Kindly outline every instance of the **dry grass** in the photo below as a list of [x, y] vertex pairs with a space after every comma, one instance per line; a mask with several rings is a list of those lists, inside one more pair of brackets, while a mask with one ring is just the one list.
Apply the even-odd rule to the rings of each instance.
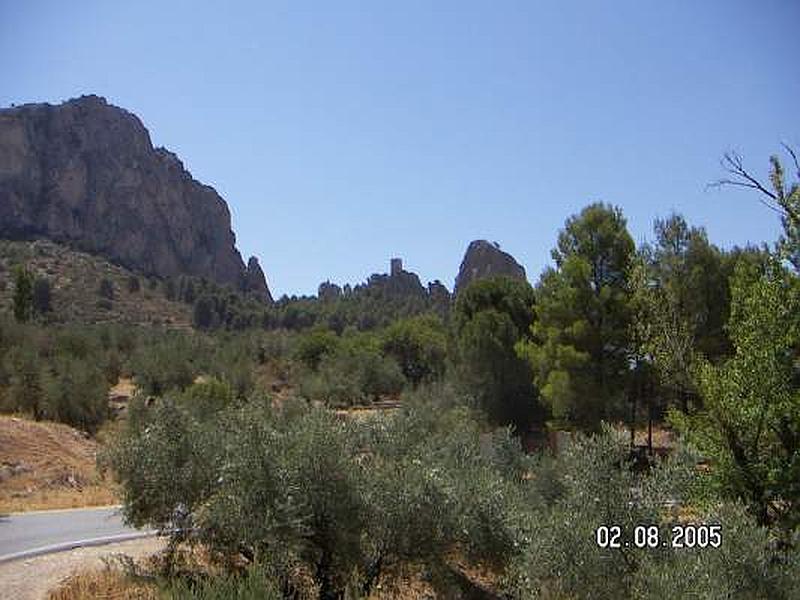
[[111, 483], [104, 483], [84, 487], [80, 489], [35, 490], [22, 496], [5, 497], [0, 491], [0, 514], [40, 510], [47, 510], [107, 506], [119, 503]]
[[[676, 435], [674, 431], [666, 427], [662, 424], [654, 424], [652, 430], [652, 440], [654, 448], [660, 448], [669, 449], [675, 446]], [[635, 443], [638, 445], [647, 445], [648, 435], [646, 426], [643, 428], [637, 428], [635, 435]]]
[[48, 422], [36, 422], [16, 417], [0, 416], [0, 513], [42, 509], [71, 508], [114, 504], [116, 500], [112, 484], [99, 474], [96, 467], [97, 443], [80, 432], [64, 424]]
[[438, 597], [434, 586], [422, 576], [422, 570], [419, 566], [403, 565], [391, 570], [383, 575], [369, 596], [368, 600], [390, 600], [398, 598], [413, 600], [427, 600]]
[[120, 396], [130, 398], [136, 393], [136, 386], [133, 380], [127, 377], [121, 377], [116, 385], [112, 386], [109, 391], [109, 396]]
[[81, 572], [73, 575], [64, 580], [58, 587], [48, 593], [47, 600], [156, 600], [159, 596], [157, 587], [153, 584], [147, 583], [134, 579], [115, 569], [107, 568], [102, 570]]

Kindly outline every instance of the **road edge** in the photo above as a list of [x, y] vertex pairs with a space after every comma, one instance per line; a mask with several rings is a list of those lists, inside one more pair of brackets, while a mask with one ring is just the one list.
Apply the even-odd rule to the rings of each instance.
[[155, 530], [147, 530], [109, 536], [100, 537], [61, 543], [32, 549], [6, 555], [0, 557], [0, 565], [19, 560], [34, 558], [39, 556], [72, 550], [84, 547], [100, 546], [115, 543], [130, 541], [143, 538], [157, 536], [159, 532]]

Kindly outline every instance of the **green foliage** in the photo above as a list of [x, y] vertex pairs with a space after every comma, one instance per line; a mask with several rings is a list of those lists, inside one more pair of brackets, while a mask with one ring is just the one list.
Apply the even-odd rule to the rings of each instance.
[[258, 565], [248, 567], [244, 574], [229, 575], [225, 574], [196, 580], [178, 578], [169, 581], [162, 591], [164, 598], [168, 600], [280, 600], [284, 598], [279, 585], [266, 569]]
[[27, 268], [20, 266], [15, 271], [15, 283], [13, 301], [13, 310], [15, 319], [19, 322], [26, 322], [31, 319], [33, 311], [33, 276]]
[[200, 351], [201, 355], [206, 355], [198, 358], [198, 363], [203, 372], [217, 378], [230, 387], [236, 397], [241, 398], [249, 396], [254, 388], [254, 380], [253, 373], [255, 368], [256, 358], [259, 352], [257, 342], [253, 337], [243, 334], [234, 335], [225, 333], [216, 337], [212, 352], [204, 351], [205, 346], [201, 344]]
[[632, 596], [644, 600], [681, 600], [685, 598], [697, 598], [747, 600], [753, 599], [788, 600], [795, 598], [800, 587], [800, 552], [776, 553], [769, 550], [775, 543], [767, 528], [759, 527], [741, 505], [722, 505], [704, 519], [707, 524], [720, 524], [722, 531], [722, 545], [718, 549], [698, 548], [684, 548], [677, 551], [650, 556], [641, 564], [632, 581]]
[[585, 207], [580, 214], [569, 218], [552, 254], [557, 266], [544, 271], [536, 290], [536, 319], [531, 330], [533, 340], [519, 345], [520, 355], [528, 359], [533, 368], [534, 378], [543, 399], [556, 419], [588, 429], [596, 429], [602, 420], [620, 416], [625, 403], [626, 382], [629, 372], [629, 334], [630, 310], [628, 278], [634, 246], [620, 209], [599, 203]]
[[177, 398], [178, 403], [199, 419], [204, 420], [211, 418], [216, 413], [232, 406], [237, 398], [233, 388], [228, 384], [215, 378], [211, 378], [207, 380], [196, 382], [184, 390]]
[[342, 423], [323, 411], [272, 413], [264, 404], [256, 403], [239, 410], [226, 410], [224, 418], [203, 420], [167, 400], [149, 413], [138, 412], [125, 439], [111, 452], [110, 459], [125, 488], [125, 514], [133, 522], [166, 528], [193, 523], [197, 537], [213, 549], [227, 553], [243, 551], [253, 558], [261, 557], [285, 565], [300, 559], [314, 566], [321, 586], [340, 587], [358, 559], [363, 505], [357, 492], [359, 471], [353, 460], [353, 440]]
[[447, 572], [446, 557], [457, 545], [476, 559], [502, 561], [515, 552], [515, 517], [509, 515], [508, 506], [523, 501], [510, 478], [506, 479], [482, 449], [479, 430], [463, 409], [440, 411], [419, 404], [392, 419], [361, 422], [342, 420], [329, 412], [288, 401], [277, 411], [268, 402], [256, 401], [211, 413], [194, 410], [189, 403], [162, 401], [150, 410], [134, 404], [125, 432], [106, 457], [123, 485], [126, 515], [134, 524], [155, 526], [167, 530], [179, 525], [185, 529], [171, 532], [174, 538], [202, 542], [223, 556], [241, 555], [258, 562], [267, 561], [286, 581], [302, 565], [312, 575], [321, 597], [333, 597], [344, 592], [367, 595], [385, 567], [399, 563], [425, 564], [443, 577]]
[[300, 336], [295, 346], [294, 357], [309, 368], [313, 370], [317, 370], [323, 358], [335, 352], [339, 346], [339, 338], [334, 332], [324, 329], [316, 329]]
[[[107, 456], [122, 484], [125, 516], [136, 526], [148, 524], [164, 529], [189, 526], [188, 516], [216, 487], [218, 461], [215, 456], [221, 449], [217, 438], [194, 418], [189, 411], [166, 399], [156, 402], [154, 408], [146, 409], [142, 398], [136, 398], [129, 404], [128, 435], [120, 440]], [[173, 535], [182, 536], [180, 531]]]
[[447, 338], [443, 323], [438, 317], [427, 315], [398, 321], [391, 325], [383, 334], [382, 350], [385, 354], [395, 358], [407, 380], [415, 386], [423, 382], [441, 378], [444, 374], [447, 356]]
[[[640, 475], [631, 470], [627, 460], [629, 451], [624, 436], [609, 430], [602, 435], [590, 437], [576, 436], [563, 454], [555, 458], [545, 458], [533, 469], [535, 474], [528, 491], [528, 505], [536, 507], [525, 525], [523, 552], [512, 560], [505, 579], [513, 597], [524, 599], [541, 597], [610, 599], [703, 598], [793, 598], [798, 580], [796, 567], [799, 556], [795, 550], [787, 553], [775, 550], [772, 536], [735, 505], [716, 504], [710, 512], [695, 512], [694, 523], [721, 524], [721, 548], [671, 548], [671, 527], [679, 522], [678, 513], [667, 508], [667, 502], [682, 506], [691, 505], [697, 478], [694, 455], [681, 450]], [[626, 539], [631, 539], [636, 525], [657, 525], [667, 547], [639, 549], [633, 546], [610, 549], [598, 547], [594, 532], [599, 525], [620, 525]]]
[[[171, 532], [172, 538], [203, 543], [223, 559], [238, 556], [268, 567], [263, 577], [287, 590], [298, 570], [310, 574], [321, 597], [367, 597], [386, 568], [404, 564], [426, 569], [445, 597], [456, 597], [447, 562], [456, 550], [461, 560], [476, 561], [504, 574], [500, 590], [514, 597], [628, 598], [693, 597], [789, 598], [797, 583], [797, 553], [774, 551], [770, 534], [735, 506], [714, 504], [711, 513], [697, 513], [697, 521], [723, 524], [723, 546], [719, 549], [604, 549], [597, 546], [594, 532], [599, 525], [618, 525], [630, 533], [636, 525], [657, 524], [666, 538], [679, 513], [669, 506], [692, 506], [697, 483], [696, 456], [682, 449], [642, 473], [632, 470], [625, 438], [611, 429], [592, 437], [577, 435], [558, 457], [526, 457], [508, 431], [485, 433], [464, 407], [452, 408], [410, 399], [406, 409], [391, 417], [349, 421], [289, 400], [278, 411], [262, 400], [209, 411], [197, 411], [188, 403], [163, 401], [150, 410], [135, 404], [125, 431], [107, 457], [123, 485], [125, 515], [135, 524], [155, 526]], [[246, 579], [223, 579], [195, 584], [197, 589], [225, 589], [230, 595], [250, 585]], [[208, 399], [229, 397], [223, 388], [207, 387]]]
[[264, 325], [265, 308], [264, 304], [240, 292], [204, 279], [181, 277], [176, 283], [170, 280], [172, 284], [167, 291], [171, 291], [173, 299], [182, 301], [193, 305], [192, 313], [193, 323], [196, 328], [208, 331], [222, 329], [229, 331], [239, 331]]
[[370, 334], [354, 334], [341, 339], [335, 352], [326, 354], [320, 360], [317, 370], [308, 372], [300, 378], [300, 394], [310, 399], [323, 401], [333, 406], [346, 406], [378, 400], [381, 396], [396, 395], [402, 391], [406, 381], [399, 366], [395, 360], [382, 354], [378, 338]]
[[5, 360], [5, 370], [9, 375], [9, 381], [7, 405], [12, 411], [32, 414], [36, 420], [43, 419], [45, 415], [42, 380], [42, 370], [37, 352], [30, 342], [16, 347], [7, 354]]
[[116, 352], [110, 345], [104, 346], [100, 334], [81, 328], [55, 328], [47, 330], [32, 324], [13, 324], [0, 321], [0, 390], [4, 389], [4, 410], [31, 414], [34, 418], [61, 421], [91, 433], [95, 432], [108, 416], [107, 401], [109, 362]]
[[631, 336], [640, 359], [651, 361], [656, 368], [661, 382], [669, 396], [680, 401], [680, 406], [685, 412], [689, 407], [689, 398], [695, 395], [694, 372], [698, 358], [717, 360], [730, 350], [730, 342], [724, 329], [730, 310], [730, 295], [728, 281], [728, 270], [721, 252], [709, 244], [704, 229], [690, 228], [681, 216], [674, 214], [667, 219], [655, 221], [656, 240], [654, 245], [644, 245], [638, 255], [630, 277], [634, 318]]
[[538, 507], [537, 518], [526, 523], [524, 552], [513, 562], [508, 574], [508, 584], [519, 598], [554, 597], [587, 597], [590, 589], [592, 598], [626, 598], [636, 563], [643, 559], [650, 550], [598, 548], [595, 539], [595, 529], [602, 525], [617, 525], [630, 533], [637, 524], [658, 523], [660, 519], [659, 500], [681, 490], [669, 489], [681, 479], [673, 476], [661, 477], [657, 473], [639, 483], [627, 462], [628, 452], [624, 438], [608, 429], [604, 435], [591, 437], [576, 436], [573, 441], [557, 459], [543, 457], [534, 472], [543, 471], [550, 476], [534, 480], [529, 491], [529, 503]]
[[455, 308], [455, 323], [460, 365], [459, 376], [465, 387], [474, 397], [493, 423], [502, 425], [511, 424], [520, 431], [525, 431], [531, 423], [541, 416], [531, 372], [527, 363], [517, 355], [515, 348], [526, 336], [534, 320], [534, 297], [532, 288], [526, 282], [504, 277], [475, 281], [459, 294]]
[[131, 365], [137, 384], [145, 394], [159, 396], [172, 389], [182, 390], [188, 386], [201, 374], [198, 363], [202, 343], [199, 339], [172, 332], [153, 339], [150, 343], [139, 346], [131, 358]]
[[329, 329], [340, 335], [348, 328], [354, 328], [360, 331], [383, 329], [402, 319], [427, 314], [434, 314], [445, 319], [449, 310], [448, 298], [425, 290], [414, 274], [402, 273], [398, 276], [372, 275], [366, 283], [354, 286], [346, 285], [342, 288], [327, 281], [320, 286], [318, 297], [283, 296], [267, 310], [264, 326], [271, 329], [282, 328], [296, 331], [317, 327]]
[[108, 417], [108, 383], [101, 369], [95, 364], [82, 359], [67, 355], [60, 355], [54, 362], [51, 370], [46, 376], [45, 393], [47, 405], [46, 409], [48, 418], [62, 422], [93, 434]]
[[764, 272], [740, 264], [732, 283], [732, 309], [729, 330], [736, 353], [721, 365], [703, 364], [699, 372], [699, 384], [705, 409], [695, 416], [677, 419], [700, 449], [715, 461], [714, 473], [721, 488], [725, 493], [746, 503], [761, 525], [778, 523], [788, 530], [796, 528], [800, 522], [800, 392], [797, 382], [795, 362], [800, 330], [800, 288], [797, 281], [774, 261]]

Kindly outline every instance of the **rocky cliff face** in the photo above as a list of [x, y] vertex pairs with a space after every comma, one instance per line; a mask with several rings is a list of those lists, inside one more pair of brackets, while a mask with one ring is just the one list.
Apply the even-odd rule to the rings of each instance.
[[228, 206], [214, 189], [195, 180], [173, 153], [152, 146], [148, 132], [136, 116], [95, 96], [86, 96], [57, 105], [33, 104], [0, 110], [0, 237], [23, 239], [41, 237], [75, 246], [82, 250], [101, 255], [132, 269], [165, 277], [184, 275], [202, 276], [270, 300], [265, 278], [255, 258], [246, 267], [235, 245]]
[[503, 251], [496, 245], [484, 240], [477, 240], [470, 243], [464, 256], [455, 282], [454, 295], [469, 285], [472, 281], [497, 276], [505, 276], [525, 280], [526, 276], [525, 269], [509, 254]]

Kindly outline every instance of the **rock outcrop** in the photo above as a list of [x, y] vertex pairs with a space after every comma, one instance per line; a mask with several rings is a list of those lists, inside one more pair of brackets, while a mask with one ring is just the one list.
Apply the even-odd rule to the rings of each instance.
[[418, 275], [403, 269], [402, 260], [394, 257], [390, 262], [390, 273], [371, 274], [366, 283], [358, 285], [354, 289], [355, 293], [366, 292], [374, 296], [381, 296], [385, 298], [402, 299], [414, 298], [423, 299], [427, 296], [427, 289], [422, 285]]
[[342, 289], [339, 285], [332, 283], [329, 280], [319, 284], [317, 296], [321, 301], [326, 302], [334, 301], [338, 299], [342, 296]]
[[202, 277], [252, 293], [265, 300], [271, 299], [264, 275], [255, 258], [246, 267], [235, 245], [228, 206], [213, 188], [194, 180], [176, 155], [164, 149], [153, 147], [147, 130], [135, 115], [111, 105], [99, 96], [86, 96], [57, 105], [31, 104], [0, 110], [0, 237], [15, 239], [46, 238], [106, 257], [133, 270], [164, 277], [187, 275]]
[[446, 308], [449, 304], [451, 297], [446, 287], [438, 280], [429, 283], [427, 287], [423, 286], [417, 274], [403, 269], [402, 260], [394, 257], [390, 262], [390, 273], [377, 273], [370, 275], [366, 282], [358, 284], [353, 287], [347, 284], [341, 287], [328, 281], [321, 283], [318, 288], [318, 299], [325, 301], [331, 301], [343, 297], [365, 295], [386, 300], [414, 300], [428, 301], [435, 306], [441, 305]]
[[470, 243], [465, 254], [455, 281], [454, 295], [469, 285], [472, 281], [497, 276], [505, 276], [525, 280], [526, 276], [525, 269], [509, 254], [501, 250], [497, 244], [493, 244], [485, 240], [477, 240]]
[[266, 278], [257, 258], [255, 256], [251, 256], [248, 261], [245, 272], [243, 288], [264, 302], [272, 304], [273, 300], [267, 284]]

